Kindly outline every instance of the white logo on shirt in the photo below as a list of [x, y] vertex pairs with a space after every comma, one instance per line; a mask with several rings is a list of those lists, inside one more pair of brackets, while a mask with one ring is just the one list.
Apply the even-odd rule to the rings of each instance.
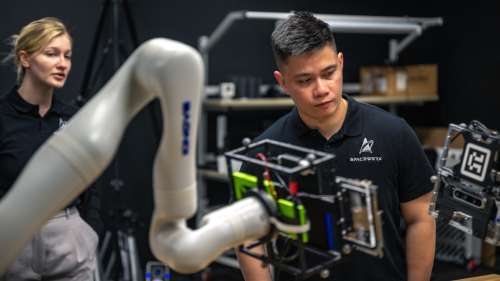
[[372, 148], [374, 144], [374, 142], [373, 140], [369, 140], [365, 137], [362, 144], [360, 149], [359, 154], [365, 153], [369, 153], [372, 154]]
[[61, 129], [65, 127], [67, 123], [67, 121], [66, 121], [61, 118], [59, 118], [59, 129]]
[[[377, 155], [373, 156], [369, 156], [349, 157], [349, 161], [352, 162], [381, 162], [383, 158], [381, 155]], [[359, 154], [366, 153], [373, 154], [373, 150], [374, 140], [369, 140], [365, 137], [363, 140], [363, 142], [359, 151]]]

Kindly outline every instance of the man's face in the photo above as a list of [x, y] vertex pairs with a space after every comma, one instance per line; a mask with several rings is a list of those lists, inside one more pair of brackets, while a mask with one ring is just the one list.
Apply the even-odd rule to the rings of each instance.
[[324, 120], [335, 115], [338, 110], [342, 96], [342, 89], [343, 77], [342, 73], [343, 65], [343, 54], [335, 52], [329, 43], [320, 49], [296, 56], [290, 56], [281, 66], [279, 71], [275, 71], [274, 75], [277, 81], [284, 90], [293, 100], [298, 109], [301, 117], [318, 121]]
[[60, 88], [64, 86], [66, 79], [71, 68], [71, 41], [68, 35], [64, 34], [53, 39], [43, 48], [38, 52], [28, 57], [25, 53], [21, 55], [22, 64], [25, 69], [25, 76], [30, 75], [32, 79], [53, 88]]

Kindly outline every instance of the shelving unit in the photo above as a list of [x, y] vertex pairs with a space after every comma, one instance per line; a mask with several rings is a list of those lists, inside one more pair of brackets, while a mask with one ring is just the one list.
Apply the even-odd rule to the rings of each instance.
[[[262, 110], [285, 109], [290, 108], [294, 105], [292, 99], [284, 97], [286, 98], [275, 98], [235, 99], [204, 99], [203, 104], [201, 123], [202, 123], [201, 128], [206, 131], [207, 124], [208, 112], [215, 112], [220, 113], [217, 118], [216, 135], [218, 148], [224, 148], [224, 139], [227, 134], [227, 122], [225, 114], [232, 111], [247, 110]], [[358, 101], [378, 105], [388, 105], [391, 112], [396, 113], [396, 107], [400, 105], [421, 105], [425, 103], [438, 101], [438, 96], [353, 96]], [[200, 139], [199, 142], [203, 142], [202, 146], [205, 145], [205, 140]]]
[[[314, 14], [319, 18], [327, 22], [335, 33], [382, 34], [405, 35], [401, 40], [390, 39], [388, 45], [388, 62], [396, 62], [400, 53], [422, 34], [428, 27], [439, 26], [443, 24], [442, 18], [392, 17], [353, 15]], [[276, 98], [274, 99], [236, 99], [232, 100], [216, 99], [204, 99], [199, 133], [198, 152], [198, 165], [205, 165], [205, 160], [207, 131], [207, 111], [226, 113], [232, 110], [260, 110], [286, 108], [293, 105], [292, 100], [288, 98]], [[235, 22], [241, 20], [270, 20], [277, 21], [285, 19], [293, 13], [250, 11], [232, 11], [224, 18], [210, 35], [199, 37], [199, 49], [205, 63], [206, 77], [208, 77], [209, 53]], [[417, 105], [429, 102], [437, 101], [437, 97], [428, 96], [406, 97], [398, 97], [363, 96], [356, 98], [363, 102], [380, 105], [387, 105], [392, 113], [396, 113], [396, 106], [404, 104], [413, 104]], [[226, 123], [225, 116], [221, 115], [217, 120], [217, 146], [220, 148], [224, 147], [223, 140], [226, 133]], [[359, 89], [359, 83], [351, 83], [350, 88]]]
[[[246, 110], [261, 110], [284, 109], [291, 108], [293, 105], [293, 101], [289, 98], [262, 98], [258, 99], [206, 99], [203, 103], [203, 110], [205, 114], [212, 111], [222, 113], [226, 113], [231, 111]], [[378, 105], [396, 106], [401, 105], [421, 105], [424, 103], [438, 101], [438, 97], [434, 96], [357, 96], [353, 97], [358, 101]], [[227, 182], [227, 175], [219, 172], [207, 169], [199, 169], [199, 175], [203, 177], [222, 182]], [[225, 115], [223, 121], [218, 121], [224, 125], [217, 127], [216, 134], [221, 139], [217, 142], [221, 142], [225, 135], [227, 134], [225, 124]], [[206, 115], [202, 118], [206, 120]]]
[[[291, 108], [293, 105], [291, 98], [256, 98], [254, 99], [207, 99], [203, 101], [204, 110], [212, 111], [213, 110], [217, 111], [240, 110], [252, 110], [286, 108]], [[428, 102], [439, 101], [437, 96], [374, 96], [355, 96], [354, 98], [358, 101], [378, 105], [395, 105], [410, 104], [419, 105]]]
[[[217, 146], [220, 150], [224, 148], [224, 140], [227, 133], [227, 118], [226, 114], [232, 111], [249, 110], [262, 110], [285, 109], [290, 108], [294, 105], [291, 98], [264, 98], [250, 99], [244, 98], [242, 99], [205, 99], [203, 102], [202, 114], [200, 122], [200, 136], [198, 141], [199, 165], [205, 165], [205, 160], [208, 114], [210, 112], [218, 113], [216, 129], [216, 138]], [[438, 96], [353, 96], [358, 101], [378, 105], [383, 105], [388, 106], [390, 111], [395, 114], [399, 105], [421, 105], [425, 103], [438, 101]]]
[[[391, 39], [389, 42], [388, 58], [391, 63], [397, 61], [399, 53], [401, 52], [423, 33], [429, 27], [442, 25], [443, 21], [441, 17], [429, 18], [407, 17], [394, 17], [376, 16], [354, 15], [316, 14], [314, 15], [329, 24], [332, 30], [336, 33], [377, 34], [400, 34], [407, 35], [401, 40]], [[199, 49], [207, 66], [209, 52], [226, 33], [235, 22], [241, 20], [283, 20], [293, 14], [291, 13], [251, 11], [234, 11], [229, 13], [209, 36], [201, 36], [199, 40]]]
[[229, 178], [227, 174], [219, 172], [214, 170], [208, 169], [198, 169], [198, 176], [216, 181], [225, 183], [229, 183]]

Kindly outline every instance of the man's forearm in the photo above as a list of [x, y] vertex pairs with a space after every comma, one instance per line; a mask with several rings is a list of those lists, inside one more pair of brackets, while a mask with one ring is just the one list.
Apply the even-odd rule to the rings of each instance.
[[435, 224], [434, 219], [422, 222], [417, 222], [407, 226], [406, 245], [407, 271], [408, 281], [426, 281], [430, 280], [433, 265], [435, 250]]
[[[245, 281], [272, 281], [271, 273], [268, 265], [263, 265], [262, 261], [256, 259], [240, 252], [236, 249], [235, 249], [238, 259], [241, 271], [244, 277]], [[253, 252], [261, 254], [265, 253], [264, 247], [258, 246], [253, 249]]]

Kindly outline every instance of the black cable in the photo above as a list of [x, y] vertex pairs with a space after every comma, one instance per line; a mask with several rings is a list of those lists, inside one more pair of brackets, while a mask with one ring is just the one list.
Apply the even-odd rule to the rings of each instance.
[[[281, 254], [277, 251], [276, 246], [275, 244], [272, 244], [273, 247], [272, 248], [273, 252], [278, 256], [277, 261], [278, 259], [279, 263], [283, 263], [284, 257], [287, 253], [289, 250], [290, 243], [289, 242], [285, 242], [285, 248], [283, 251], [283, 255], [279, 255]], [[276, 277], [276, 281], [279, 281], [279, 278], [281, 271], [280, 267], [277, 268]], [[285, 260], [284, 262], [286, 263], [287, 261]]]

